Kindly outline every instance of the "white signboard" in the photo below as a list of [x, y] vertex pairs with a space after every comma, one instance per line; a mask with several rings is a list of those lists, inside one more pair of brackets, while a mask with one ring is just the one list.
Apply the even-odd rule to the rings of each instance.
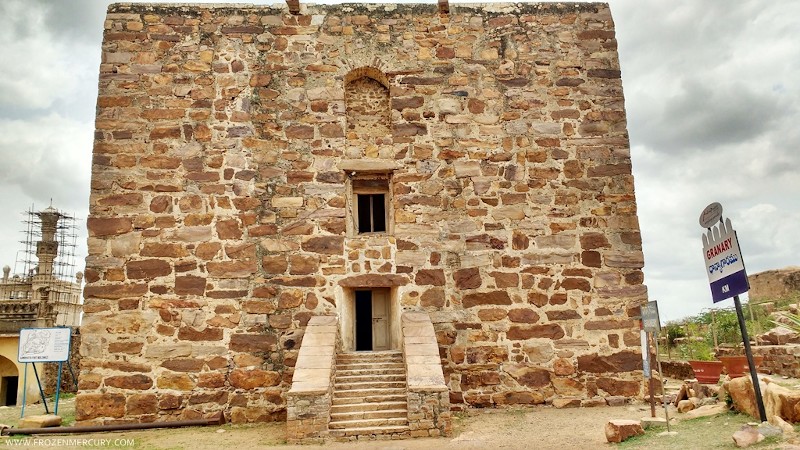
[[40, 362], [63, 362], [69, 360], [71, 332], [70, 328], [58, 327], [60, 328], [25, 328], [20, 330], [18, 353], [18, 361], [21, 363]]
[[730, 218], [714, 227], [709, 228], [708, 232], [702, 236], [705, 265], [712, 293], [712, 300], [717, 302], [749, 291], [749, 285], [742, 256], [735, 231], [732, 227]]

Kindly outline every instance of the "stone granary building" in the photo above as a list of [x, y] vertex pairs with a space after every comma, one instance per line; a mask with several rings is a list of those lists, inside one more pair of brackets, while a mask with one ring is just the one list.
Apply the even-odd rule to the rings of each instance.
[[93, 163], [78, 419], [83, 424], [195, 418], [221, 412], [232, 422], [287, 420], [290, 439], [384, 433], [423, 435], [447, 433], [451, 408], [554, 402], [560, 406], [603, 403], [607, 397], [636, 397], [641, 391], [638, 306], [647, 300], [617, 45], [607, 4], [495, 4], [299, 5], [283, 6], [111, 5], [105, 22]]

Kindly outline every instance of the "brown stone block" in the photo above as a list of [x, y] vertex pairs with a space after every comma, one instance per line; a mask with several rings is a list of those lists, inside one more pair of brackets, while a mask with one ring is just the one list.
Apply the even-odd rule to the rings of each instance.
[[125, 395], [112, 393], [80, 393], [76, 398], [76, 420], [81, 421], [104, 417], [108, 417], [119, 418], [125, 416], [125, 406], [126, 402]]
[[141, 204], [143, 200], [142, 195], [138, 193], [126, 193], [124, 194], [118, 194], [110, 195], [98, 198], [97, 204], [104, 206], [136, 206]]
[[177, 409], [181, 407], [183, 400], [183, 395], [178, 395], [166, 393], [158, 394], [158, 410], [166, 410]]
[[629, 372], [642, 369], [642, 364], [641, 355], [632, 351], [624, 351], [608, 355], [601, 355], [595, 354], [578, 356], [578, 370], [584, 372], [598, 373], [613, 372]]
[[546, 313], [548, 320], [554, 321], [557, 320], [569, 320], [580, 319], [581, 317], [579, 313], [573, 309], [567, 309], [563, 310], [555, 310], [547, 311]]
[[621, 78], [621, 71], [612, 69], [591, 69], [587, 71], [588, 77], [601, 78]]
[[230, 351], [245, 352], [267, 352], [276, 350], [277, 339], [273, 334], [244, 334], [238, 333], [231, 335], [229, 345]]
[[108, 348], [109, 353], [114, 354], [114, 353], [137, 354], [141, 353], [143, 342], [127, 341], [120, 341], [118, 342], [113, 342], [109, 343]]
[[511, 322], [522, 323], [536, 323], [540, 318], [538, 314], [534, 311], [530, 309], [522, 308], [514, 309], [508, 311], [508, 317]]
[[218, 220], [215, 227], [217, 234], [220, 239], [240, 239], [243, 233], [238, 220], [234, 219], [229, 219], [227, 220]]
[[150, 389], [153, 385], [153, 381], [150, 377], [140, 374], [125, 376], [112, 376], [104, 379], [104, 385], [123, 389], [136, 390], [145, 390]]
[[118, 217], [112, 218], [107, 218], [89, 217], [87, 220], [87, 227], [90, 237], [96, 237], [120, 235], [131, 231], [133, 227], [131, 218]]
[[231, 371], [229, 378], [231, 386], [235, 388], [247, 389], [247, 390], [259, 387], [277, 386], [281, 380], [281, 375], [277, 372], [258, 369], [246, 369], [238, 368]]
[[161, 389], [171, 389], [183, 391], [190, 391], [195, 388], [195, 384], [190, 377], [190, 376], [184, 373], [173, 373], [162, 373], [157, 380], [157, 387]]
[[561, 305], [565, 304], [568, 300], [568, 298], [567, 294], [562, 292], [558, 292], [550, 296], [549, 301], [548, 303], [552, 305]]
[[641, 391], [641, 384], [636, 381], [621, 380], [613, 378], [602, 377], [597, 379], [597, 386], [613, 396], [636, 397], [640, 395]]
[[545, 399], [544, 395], [538, 392], [518, 391], [509, 391], [505, 392], [497, 393], [491, 397], [495, 404], [502, 405], [525, 404], [541, 404], [545, 403]]
[[207, 327], [202, 330], [197, 330], [195, 327], [183, 326], [178, 330], [178, 339], [190, 341], [217, 341], [222, 340], [223, 334], [222, 329], [218, 328]]
[[277, 309], [273, 302], [269, 301], [261, 300], [250, 300], [242, 302], [242, 310], [248, 313], [253, 314], [269, 314], [273, 313]]
[[311, 274], [319, 272], [319, 256], [313, 255], [307, 255], [309, 256], [293, 254], [289, 258], [290, 268], [291, 268], [289, 273], [294, 274]]
[[269, 325], [274, 328], [279, 329], [286, 329], [290, 327], [292, 322], [292, 318], [290, 314], [271, 314], [268, 318]]
[[507, 338], [511, 340], [524, 340], [536, 338], [560, 339], [565, 336], [564, 330], [560, 325], [552, 323], [539, 325], [530, 327], [512, 326], [506, 334]]
[[417, 108], [421, 107], [424, 103], [423, 97], [419, 96], [415, 96], [411, 97], [391, 97], [391, 107], [397, 110], [401, 110], [409, 108]]
[[203, 367], [205, 363], [203, 359], [185, 358], [176, 358], [161, 362], [161, 366], [175, 372], [187, 372], [192, 373], [199, 372]]
[[206, 372], [198, 374], [198, 387], [213, 388], [221, 388], [225, 386], [226, 378], [225, 373], [215, 372]]
[[290, 125], [285, 128], [285, 134], [287, 139], [314, 139], [314, 127], [306, 125]]
[[587, 321], [584, 326], [585, 330], [603, 330], [626, 329], [633, 329], [636, 325], [635, 321], [629, 319], [627, 320], [621, 320], [608, 319], [604, 320]]
[[181, 127], [155, 127], [150, 133], [149, 137], [151, 140], [168, 139], [180, 139], [182, 135]]
[[432, 307], [439, 308], [444, 307], [446, 302], [445, 293], [444, 289], [440, 288], [430, 288], [423, 293], [420, 298], [420, 306], [425, 307]]
[[415, 277], [415, 283], [420, 286], [424, 285], [443, 286], [445, 285], [445, 280], [444, 271], [441, 269], [419, 269]]
[[562, 288], [566, 290], [578, 290], [588, 292], [591, 290], [591, 285], [587, 279], [579, 278], [565, 278], [564, 280], [558, 283], [556, 287], [557, 289]]
[[247, 278], [257, 271], [255, 261], [221, 261], [219, 262], [209, 262], [206, 266], [208, 272], [211, 277], [220, 278]]
[[272, 80], [272, 75], [264, 73], [259, 73], [251, 76], [249, 83], [250, 87], [264, 87], [269, 85]]
[[606, 40], [615, 38], [615, 34], [613, 30], [601, 30], [591, 30], [583, 31], [578, 33], [578, 39], [583, 40]]
[[539, 292], [528, 292], [528, 303], [533, 304], [539, 307], [545, 306], [548, 302], [548, 297], [546, 294]]
[[179, 276], [175, 278], [175, 293], [178, 295], [196, 295], [201, 296], [205, 294], [206, 282], [205, 278], [190, 275], [186, 276]]
[[507, 313], [506, 310], [498, 308], [491, 308], [489, 309], [483, 309], [478, 311], [478, 316], [481, 321], [494, 321], [501, 320], [507, 317]]
[[399, 137], [419, 136], [423, 136], [427, 134], [427, 125], [420, 123], [415, 123], [400, 123], [394, 125], [392, 131], [394, 136]]
[[518, 274], [514, 273], [496, 272], [491, 272], [489, 275], [494, 278], [495, 282], [497, 288], [501, 288], [518, 287], [519, 283], [519, 278]]
[[172, 272], [172, 268], [168, 262], [160, 259], [147, 259], [149, 260], [132, 261], [127, 263], [126, 268], [127, 277], [130, 279], [150, 279], [171, 274]]
[[[508, 350], [506, 347], [494, 346], [479, 346], [475, 347], [470, 347], [465, 349], [465, 359], [468, 364], [496, 364], [508, 361]], [[451, 356], [453, 356], [452, 349], [451, 347]]]
[[136, 416], [146, 414], [154, 414], [158, 412], [158, 402], [155, 394], [133, 394], [128, 397], [126, 403], [126, 416]]
[[601, 256], [599, 252], [595, 251], [585, 251], [581, 253], [581, 262], [584, 266], [591, 267], [595, 267], [599, 268], [602, 264]]
[[468, 308], [483, 305], [508, 305], [512, 304], [511, 299], [506, 291], [489, 291], [491, 292], [473, 293], [465, 295], [462, 299], [462, 304], [464, 308]]
[[143, 246], [141, 252], [140, 251], [141, 256], [165, 258], [179, 258], [188, 256], [188, 253], [182, 244], [168, 243], [147, 242]]
[[93, 298], [118, 299], [128, 297], [140, 297], [144, 295], [148, 292], [148, 288], [147, 284], [113, 284], [109, 285], [103, 285], [99, 286], [95, 285], [89, 285], [84, 288], [84, 295], [86, 299]]
[[332, 255], [341, 255], [344, 251], [344, 236], [317, 236], [306, 239], [302, 242], [301, 247], [303, 250], [308, 252]]

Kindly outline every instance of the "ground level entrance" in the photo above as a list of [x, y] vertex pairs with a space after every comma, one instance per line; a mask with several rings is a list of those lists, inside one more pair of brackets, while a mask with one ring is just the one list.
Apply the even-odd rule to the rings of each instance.
[[386, 288], [364, 290], [355, 290], [354, 295], [355, 316], [354, 327], [354, 334], [355, 340], [354, 345], [355, 351], [373, 351], [388, 350], [390, 346], [390, 329], [389, 325], [390, 309], [390, 290]]

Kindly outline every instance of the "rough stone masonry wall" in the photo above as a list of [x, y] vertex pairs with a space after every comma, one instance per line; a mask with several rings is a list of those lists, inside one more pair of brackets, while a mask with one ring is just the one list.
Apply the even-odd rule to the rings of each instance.
[[[587, 399], [599, 395], [639, 395], [639, 334], [633, 319], [646, 295], [621, 81], [612, 19], [607, 4], [452, 5], [449, 15], [439, 15], [436, 5], [370, 5], [304, 6], [298, 16], [276, 7], [111, 5], [105, 24], [92, 174], [80, 385], [76, 419], [83, 424], [196, 418], [222, 410], [233, 423], [284, 419], [285, 397], [305, 325], [312, 315], [336, 313], [343, 300], [343, 286], [388, 285], [402, 310], [427, 310], [434, 323], [453, 406], [543, 402], [556, 397]], [[351, 237], [347, 235], [347, 176], [338, 164], [354, 155], [363, 159], [384, 158], [398, 165], [391, 178], [394, 227], [392, 236]], [[392, 134], [363, 145], [347, 135], [345, 83], [365, 75], [388, 88]]]

